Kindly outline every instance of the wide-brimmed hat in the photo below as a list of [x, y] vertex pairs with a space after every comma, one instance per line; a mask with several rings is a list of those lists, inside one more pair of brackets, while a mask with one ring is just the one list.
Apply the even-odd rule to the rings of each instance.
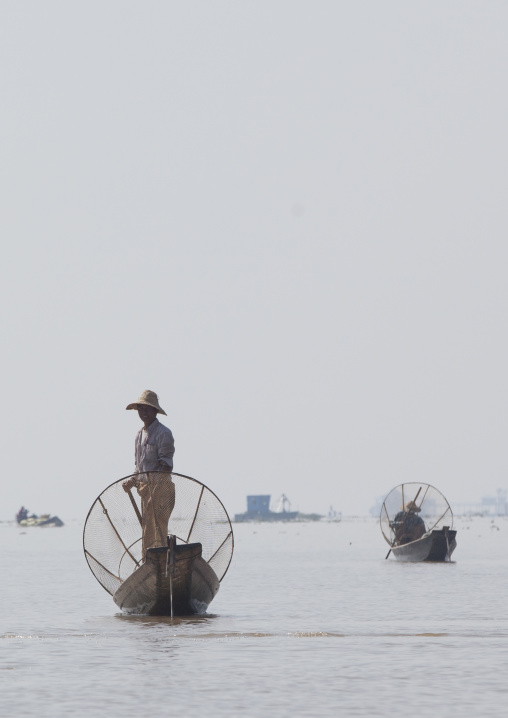
[[406, 511], [419, 512], [421, 511], [421, 508], [414, 502], [416, 501], [409, 501], [406, 505], [405, 509]]
[[150, 390], [144, 390], [138, 398], [135, 403], [132, 403], [127, 406], [126, 409], [127, 410], [137, 409], [139, 404], [150, 406], [156, 409], [158, 413], [160, 413], [167, 416], [166, 412], [162, 409], [159, 403], [158, 397], [156, 393]]

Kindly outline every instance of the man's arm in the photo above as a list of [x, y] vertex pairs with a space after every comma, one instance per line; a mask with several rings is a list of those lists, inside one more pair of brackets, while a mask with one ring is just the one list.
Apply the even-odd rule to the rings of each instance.
[[134, 477], [130, 477], [132, 478], [128, 479], [122, 483], [122, 486], [126, 492], [129, 492], [131, 488], [135, 487], [138, 483], [138, 479]]
[[158, 445], [158, 462], [161, 470], [166, 471], [172, 471], [173, 467], [173, 457], [175, 450], [173, 437], [171, 431], [167, 430], [160, 434]]

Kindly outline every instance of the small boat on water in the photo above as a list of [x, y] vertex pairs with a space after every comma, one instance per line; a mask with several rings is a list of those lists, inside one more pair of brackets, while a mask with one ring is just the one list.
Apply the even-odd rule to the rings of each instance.
[[[123, 611], [130, 614], [179, 616], [205, 613], [218, 590], [231, 561], [234, 545], [232, 528], [227, 512], [215, 494], [199, 481], [180, 474], [156, 471], [130, 475], [115, 482], [102, 492], [91, 507], [85, 523], [83, 538], [85, 556], [92, 573]], [[122, 484], [129, 479], [135, 479], [136, 489], [125, 489]]]
[[49, 514], [43, 514], [38, 516], [34, 514], [29, 515], [29, 511], [23, 505], [16, 514], [16, 520], [19, 526], [26, 527], [38, 526], [43, 527], [60, 527], [64, 525], [64, 522], [57, 516], [52, 516]]
[[386, 558], [391, 554], [399, 561], [410, 562], [432, 561], [437, 562], [450, 561], [452, 554], [456, 547], [456, 532], [453, 528], [453, 515], [447, 500], [435, 487], [423, 483], [409, 482], [395, 487], [384, 500], [381, 509], [380, 519], [381, 531], [390, 548]]
[[199, 542], [165, 547], [152, 547], [147, 550], [145, 562], [124, 581], [114, 593], [113, 599], [118, 606], [127, 613], [158, 615], [184, 615], [200, 614], [204, 613], [220, 588], [220, 583], [214, 571], [202, 557], [202, 546]]
[[39, 516], [26, 519], [19, 522], [19, 525], [25, 527], [35, 526], [46, 527], [60, 527], [64, 525], [64, 522], [57, 516], [52, 516], [49, 514], [44, 514]]

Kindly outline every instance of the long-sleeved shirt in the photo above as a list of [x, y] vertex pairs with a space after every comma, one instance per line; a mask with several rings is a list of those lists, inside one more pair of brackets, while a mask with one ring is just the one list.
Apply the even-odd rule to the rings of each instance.
[[171, 430], [162, 424], [156, 419], [147, 429], [143, 427], [136, 436], [135, 443], [135, 468], [136, 472], [140, 472], [160, 470], [161, 466], [159, 462], [163, 462], [168, 465], [170, 472], [173, 468], [174, 440]]

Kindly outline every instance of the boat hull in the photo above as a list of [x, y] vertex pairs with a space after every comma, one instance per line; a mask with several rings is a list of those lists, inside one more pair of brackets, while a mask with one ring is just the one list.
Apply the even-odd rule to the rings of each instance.
[[202, 557], [202, 547], [200, 543], [176, 545], [174, 552], [174, 567], [168, 564], [168, 547], [148, 548], [145, 562], [119, 586], [113, 596], [115, 603], [126, 613], [158, 616], [171, 615], [171, 607], [175, 616], [201, 614], [205, 612], [219, 589], [220, 583], [214, 571]]
[[64, 526], [64, 522], [56, 516], [51, 517], [40, 517], [23, 519], [17, 524], [22, 527], [31, 527], [35, 526], [46, 527], [59, 527]]
[[392, 547], [391, 552], [398, 561], [409, 562], [419, 562], [423, 561], [442, 562], [451, 560], [451, 556], [457, 545], [456, 538], [456, 530], [442, 529], [440, 530], [434, 530], [420, 538], [407, 544]]

